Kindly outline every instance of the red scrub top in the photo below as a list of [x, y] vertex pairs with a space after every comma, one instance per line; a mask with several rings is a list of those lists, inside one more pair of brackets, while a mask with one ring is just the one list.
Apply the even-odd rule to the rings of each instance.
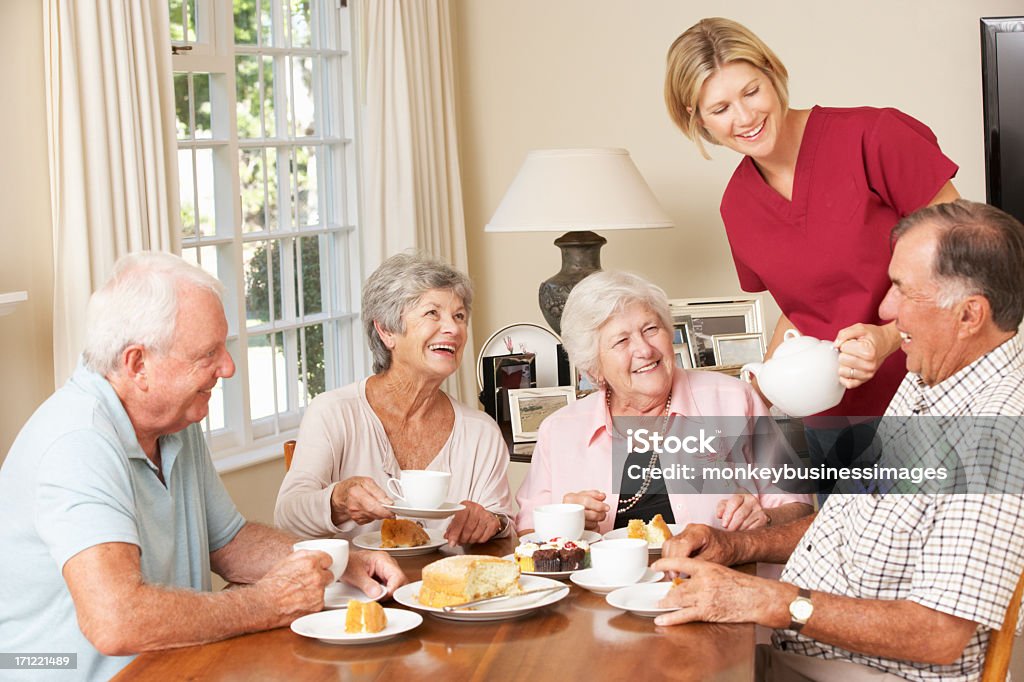
[[[895, 109], [813, 107], [807, 121], [796, 163], [792, 199], [788, 201], [766, 183], [749, 156], [743, 159], [734, 173], [722, 199], [721, 211], [741, 286], [747, 292], [769, 291], [787, 317], [801, 333], [832, 341], [840, 329], [859, 322], [881, 324], [877, 309], [889, 287], [890, 231], [900, 218], [926, 205], [956, 173], [959, 167], [941, 152], [934, 134], [926, 125]], [[842, 403], [821, 415], [881, 416], [906, 372], [905, 355], [899, 350], [888, 358], [871, 381], [846, 393]]]

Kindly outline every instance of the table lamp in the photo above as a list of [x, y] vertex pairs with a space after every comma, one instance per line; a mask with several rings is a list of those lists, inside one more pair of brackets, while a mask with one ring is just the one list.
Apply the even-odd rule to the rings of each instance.
[[546, 321], [559, 335], [561, 315], [567, 296], [573, 287], [586, 276], [601, 269], [600, 250], [607, 240], [594, 231], [673, 227], [673, 222], [661, 207], [624, 148], [534, 150], [530, 152], [485, 229], [485, 232], [519, 232], [552, 231], [565, 233], [554, 242], [562, 251], [562, 269], [539, 286], [540, 307]]

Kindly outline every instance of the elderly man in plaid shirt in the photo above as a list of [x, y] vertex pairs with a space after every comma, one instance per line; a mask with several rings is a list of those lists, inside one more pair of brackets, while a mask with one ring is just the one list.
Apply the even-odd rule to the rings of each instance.
[[[1014, 463], [1024, 432], [1017, 417], [1024, 414], [1024, 345], [1017, 330], [1024, 315], [1024, 228], [1016, 219], [990, 206], [961, 200], [924, 209], [902, 220], [893, 230], [894, 249], [889, 271], [892, 285], [880, 308], [881, 318], [895, 320], [907, 358], [908, 374], [888, 407], [887, 417], [922, 415], [959, 417], [973, 427], [972, 451], [986, 453], [990, 480], [1003, 481], [1001, 491], [838, 495], [830, 497], [817, 515], [778, 527], [730, 533], [695, 524], [668, 542], [654, 568], [690, 575], [662, 602], [679, 610], [658, 617], [659, 626], [693, 621], [752, 622], [775, 628], [771, 647], [759, 646], [758, 665], [760, 679], [799, 680], [979, 680], [990, 631], [999, 628], [1024, 563], [1024, 496], [1020, 482], [1024, 461]], [[780, 583], [743, 574], [723, 566], [753, 561], [787, 562]], [[894, 421], [923, 424], [921, 417]]]

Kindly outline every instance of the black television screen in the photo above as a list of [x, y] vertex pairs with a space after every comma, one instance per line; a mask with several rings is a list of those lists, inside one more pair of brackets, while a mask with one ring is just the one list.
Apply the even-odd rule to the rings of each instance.
[[982, 66], [984, 108], [987, 202], [1024, 221], [1024, 17], [981, 18]]

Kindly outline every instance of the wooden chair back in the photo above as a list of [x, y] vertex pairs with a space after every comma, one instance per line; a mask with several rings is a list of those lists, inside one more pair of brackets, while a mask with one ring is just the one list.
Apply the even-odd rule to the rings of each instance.
[[291, 465], [296, 442], [295, 440], [288, 440], [283, 444], [284, 460], [286, 471], [289, 470]]
[[985, 656], [984, 665], [980, 682], [1005, 682], [1015, 637], [1015, 633], [1022, 597], [1024, 597], [1024, 572], [1023, 570], [1010, 601], [1002, 626], [1000, 630], [991, 632]]

